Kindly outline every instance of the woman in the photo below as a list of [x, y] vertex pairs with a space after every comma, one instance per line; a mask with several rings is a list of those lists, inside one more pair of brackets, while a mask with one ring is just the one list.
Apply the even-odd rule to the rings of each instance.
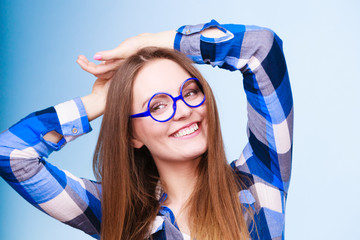
[[[98, 77], [91, 94], [30, 115], [3, 133], [0, 138], [1, 164], [1, 176], [27, 200], [46, 213], [97, 238], [104, 239], [188, 239], [192, 238], [201, 239], [280, 239], [284, 237], [284, 211], [290, 176], [293, 112], [291, 91], [280, 39], [270, 30], [239, 25], [220, 25], [214, 20], [206, 24], [182, 27], [177, 30], [155, 34], [143, 34], [127, 40], [114, 50], [97, 53], [93, 58], [105, 61], [98, 65], [88, 62], [84, 56], [79, 57], [78, 62], [82, 68]], [[179, 50], [197, 63], [208, 63], [231, 71], [240, 70], [244, 78], [244, 86], [248, 102], [248, 143], [239, 159], [228, 165], [225, 156], [216, 106], [210, 87], [186, 57], [167, 48]], [[66, 171], [62, 171], [43, 160], [53, 150], [58, 150], [67, 142], [91, 130], [88, 122], [105, 112], [94, 157], [94, 169], [99, 182], [80, 179]]]

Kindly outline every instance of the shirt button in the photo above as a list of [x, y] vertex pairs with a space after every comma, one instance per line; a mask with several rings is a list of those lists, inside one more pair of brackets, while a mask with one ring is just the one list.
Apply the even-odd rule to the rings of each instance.
[[72, 133], [77, 134], [78, 130], [77, 128], [73, 128], [72, 131]]
[[192, 31], [188, 30], [187, 29], [186, 34], [190, 34], [191, 32]]

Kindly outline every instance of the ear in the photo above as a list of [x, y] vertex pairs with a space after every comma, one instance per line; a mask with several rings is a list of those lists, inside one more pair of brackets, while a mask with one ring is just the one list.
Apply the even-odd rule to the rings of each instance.
[[139, 140], [133, 137], [131, 140], [132, 144], [133, 147], [139, 149], [144, 145], [143, 142], [142, 142]]

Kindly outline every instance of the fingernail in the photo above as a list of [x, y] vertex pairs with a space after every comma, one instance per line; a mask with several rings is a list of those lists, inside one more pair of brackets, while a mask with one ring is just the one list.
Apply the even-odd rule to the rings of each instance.
[[102, 56], [98, 54], [95, 54], [93, 58], [95, 60], [101, 60], [102, 58]]

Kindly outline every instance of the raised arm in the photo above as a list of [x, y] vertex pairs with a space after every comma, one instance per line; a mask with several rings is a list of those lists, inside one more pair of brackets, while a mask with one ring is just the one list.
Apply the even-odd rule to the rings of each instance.
[[101, 115], [104, 110], [105, 102], [109, 81], [105, 79], [98, 79], [94, 84], [92, 93], [82, 98], [78, 98], [31, 114], [0, 134], [0, 175], [13, 188], [30, 203], [47, 214], [69, 225], [80, 229], [96, 238], [99, 238], [101, 213], [100, 194], [100, 184], [89, 180], [76, 177], [67, 171], [60, 170], [45, 160], [51, 152], [60, 150], [65, 144], [90, 131], [89, 121]]
[[[185, 26], [179, 29], [175, 42], [175, 48], [186, 54], [197, 63], [201, 64], [205, 63], [232, 71], [240, 70], [243, 75], [243, 82], [248, 104], [248, 132], [249, 143], [245, 148], [242, 155], [236, 163], [237, 167], [242, 171], [259, 177], [283, 191], [286, 192], [290, 178], [292, 143], [293, 111], [292, 95], [281, 40], [275, 33], [268, 29], [254, 26], [234, 25], [235, 24], [221, 25], [214, 21], [209, 23], [195, 26]], [[205, 29], [215, 29], [224, 32], [214, 38], [202, 35]]]
[[[247, 133], [249, 141], [239, 159], [230, 164], [246, 185], [240, 193], [240, 200], [245, 206], [253, 210], [253, 219], [256, 226], [256, 231], [250, 231], [251, 239], [284, 239], [285, 209], [286, 200], [290, 177], [291, 165], [293, 117], [293, 108], [292, 95], [281, 41], [275, 33], [268, 29], [253, 26], [233, 25], [219, 25], [215, 20], [209, 23], [195, 26], [185, 26], [179, 29], [175, 42], [175, 48], [185, 53], [197, 63], [206, 63], [232, 71], [240, 70], [243, 76], [243, 82], [247, 100], [248, 118]], [[224, 33], [214, 38], [201, 35], [205, 29], [220, 29]], [[249, 230], [253, 229], [250, 225]]]

